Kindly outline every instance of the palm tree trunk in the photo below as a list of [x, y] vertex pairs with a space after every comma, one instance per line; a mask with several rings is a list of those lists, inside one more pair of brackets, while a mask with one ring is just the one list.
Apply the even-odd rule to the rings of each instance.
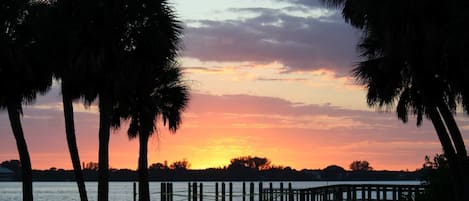
[[99, 100], [100, 119], [99, 136], [99, 157], [98, 161], [99, 165], [98, 174], [98, 201], [108, 201], [109, 183], [108, 184], [109, 176], [109, 146], [110, 130], [110, 126], [112, 107], [112, 103], [109, 93], [100, 93]]
[[67, 143], [71, 159], [79, 192], [81, 201], [87, 201], [87, 194], [82, 170], [77, 146], [76, 139], [74, 124], [74, 118], [72, 100], [64, 89], [64, 85], [62, 80], [62, 87], [63, 107], [65, 123]]
[[21, 104], [9, 103], [7, 106], [8, 113], [13, 134], [14, 134], [21, 163], [22, 177], [23, 197], [23, 201], [33, 201], [32, 173], [31, 163], [29, 154], [22, 127], [20, 117]]
[[453, 185], [453, 192], [455, 196], [456, 201], [463, 201], [463, 196], [464, 192], [462, 190], [462, 179], [460, 176], [460, 172], [457, 163], [456, 153], [446, 128], [442, 120], [442, 116], [439, 112], [436, 107], [428, 107], [430, 118], [436, 131], [440, 141], [442, 145], [445, 156], [448, 160], [451, 177], [451, 182]]
[[456, 149], [457, 165], [459, 176], [460, 184], [462, 189], [463, 195], [463, 200], [469, 201], [469, 172], [466, 171], [469, 170], [469, 167], [466, 148], [461, 133], [455, 120], [447, 105], [440, 103], [438, 108], [443, 118], [448, 129]]
[[456, 149], [456, 154], [460, 157], [465, 159], [465, 161], [467, 157], [467, 153], [463, 138], [456, 122], [452, 114], [449, 109], [446, 105], [440, 103], [438, 107], [439, 110], [449, 131], [451, 137]]
[[150, 200], [149, 193], [148, 170], [148, 162], [147, 158], [148, 146], [148, 142], [149, 134], [147, 133], [139, 133], [139, 165], [138, 169], [139, 187], [139, 201], [148, 201]]

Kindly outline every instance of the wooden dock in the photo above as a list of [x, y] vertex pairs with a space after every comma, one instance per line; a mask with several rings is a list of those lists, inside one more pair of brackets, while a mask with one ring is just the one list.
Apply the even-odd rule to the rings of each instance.
[[417, 195], [422, 194], [425, 190], [425, 186], [421, 185], [394, 185], [372, 184], [351, 184], [331, 185], [312, 188], [293, 189], [290, 182], [287, 187], [284, 183], [280, 183], [278, 188], [274, 188], [271, 182], [265, 185], [261, 182], [256, 183], [252, 182], [247, 183], [245, 182], [242, 183], [242, 192], [233, 193], [233, 185], [231, 182], [227, 183], [223, 182], [219, 183], [215, 183], [215, 188], [210, 190], [204, 189], [203, 183], [197, 183], [188, 183], [185, 195], [174, 193], [172, 183], [161, 183], [161, 201], [174, 201], [173, 197], [178, 197], [176, 201], [230, 201], [394, 201], [413, 200]]

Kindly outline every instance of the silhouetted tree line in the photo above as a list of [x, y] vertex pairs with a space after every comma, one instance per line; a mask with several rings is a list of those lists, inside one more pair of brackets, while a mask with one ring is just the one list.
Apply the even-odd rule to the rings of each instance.
[[[109, 184], [109, 141], [111, 128], [119, 129], [122, 121], [129, 122], [127, 132], [130, 139], [139, 139], [138, 177], [140, 201], [149, 201], [147, 158], [148, 140], [156, 129], [158, 120], [172, 132], [176, 131], [181, 123], [181, 114], [188, 101], [188, 86], [183, 82], [181, 69], [177, 62], [182, 34], [182, 25], [176, 18], [172, 7], [164, 0], [141, 0], [137, 1], [115, 0], [39, 0], [1, 0], [0, 5], [0, 94], [0, 110], [7, 111], [19, 155], [22, 183], [23, 201], [33, 201], [33, 176], [30, 157], [21, 122], [24, 105], [33, 103], [37, 96], [45, 94], [50, 88], [54, 79], [59, 81], [62, 97], [66, 139], [74, 172], [74, 179], [77, 183], [81, 201], [88, 201], [75, 133], [73, 101], [81, 102], [87, 106], [98, 100], [99, 116], [99, 130], [97, 137], [99, 142], [97, 167], [92, 165], [98, 172], [98, 201], [108, 201]], [[44, 173], [35, 171], [36, 177]]]
[[[228, 166], [217, 168], [210, 168], [202, 170], [193, 170], [189, 169], [190, 163], [185, 159], [168, 164], [167, 162], [161, 163], [160, 162], [151, 164], [149, 168], [149, 181], [316, 181], [325, 180], [329, 181], [350, 180], [417, 180], [421, 179], [425, 169], [410, 172], [408, 171], [372, 171], [367, 161], [359, 161], [359, 164], [368, 165], [366, 170], [362, 169], [348, 170], [336, 165], [331, 165], [323, 169], [310, 170], [310, 169], [297, 170], [290, 167], [285, 167], [272, 165], [270, 160], [264, 157], [257, 157], [245, 156], [232, 159]], [[46, 170], [33, 170], [33, 179], [39, 181], [66, 181], [73, 180], [74, 175], [72, 171], [54, 168]], [[110, 180], [115, 181], [134, 181], [138, 179], [136, 171], [127, 169], [116, 169], [110, 168]], [[85, 181], [97, 181], [97, 175], [98, 171], [96, 167], [97, 163], [89, 162], [84, 165], [83, 173]], [[358, 161], [353, 161], [350, 166], [356, 165]], [[5, 161], [4, 164], [11, 164], [11, 162]]]
[[362, 34], [357, 46], [362, 59], [355, 67], [352, 72], [357, 82], [366, 87], [367, 91], [366, 101], [370, 107], [389, 110], [394, 106], [398, 118], [406, 123], [410, 116], [416, 116], [416, 126], [420, 126], [425, 118], [431, 121], [433, 125], [448, 163], [449, 175], [452, 185], [452, 192], [456, 201], [469, 201], [469, 160], [463, 136], [455, 119], [455, 115], [459, 108], [461, 112], [469, 115], [469, 2], [461, 0], [436, 1], [412, 0], [320, 0], [329, 6], [340, 9], [345, 22], [360, 30]]

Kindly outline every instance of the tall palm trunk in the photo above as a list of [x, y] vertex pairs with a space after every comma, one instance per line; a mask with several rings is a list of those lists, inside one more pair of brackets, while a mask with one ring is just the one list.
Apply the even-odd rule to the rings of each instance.
[[108, 184], [109, 178], [109, 148], [110, 128], [112, 108], [112, 103], [110, 95], [106, 92], [100, 93], [99, 98], [100, 124], [99, 129], [99, 157], [98, 161], [99, 165], [98, 174], [98, 201], [108, 201], [109, 183]]
[[467, 159], [467, 153], [463, 138], [455, 120], [447, 105], [440, 103], [442, 104], [439, 104], [438, 108], [440, 112], [449, 131], [451, 137], [455, 146], [458, 157], [459, 157], [465, 160]]
[[465, 194], [463, 190], [463, 186], [464, 182], [461, 176], [460, 166], [458, 166], [458, 162], [455, 150], [452, 143], [444, 123], [442, 119], [442, 116], [436, 107], [428, 107], [429, 111], [430, 118], [433, 124], [443, 148], [444, 153], [449, 163], [450, 175], [453, 186], [453, 192], [455, 196], [456, 201], [468, 201], [463, 199], [463, 195]]
[[66, 133], [67, 142], [70, 155], [72, 162], [76, 180], [80, 196], [80, 201], [87, 201], [87, 194], [82, 170], [77, 146], [76, 139], [74, 124], [74, 118], [72, 100], [64, 87], [64, 81], [62, 81], [62, 87], [63, 107], [65, 123]]
[[139, 136], [139, 163], [138, 167], [139, 189], [139, 201], [149, 201], [150, 199], [148, 176], [148, 162], [147, 158], [148, 146], [149, 133], [140, 133]]
[[9, 103], [7, 106], [8, 113], [13, 134], [14, 134], [21, 163], [22, 177], [23, 197], [23, 201], [33, 201], [32, 173], [31, 164], [30, 158], [21, 123], [20, 116], [21, 105], [16, 103]]
[[461, 133], [453, 116], [448, 107], [444, 104], [440, 104], [438, 108], [440, 112], [447, 127], [456, 150], [456, 161], [459, 175], [458, 178], [459, 179], [463, 194], [463, 200], [469, 201], [469, 167], [466, 148]]

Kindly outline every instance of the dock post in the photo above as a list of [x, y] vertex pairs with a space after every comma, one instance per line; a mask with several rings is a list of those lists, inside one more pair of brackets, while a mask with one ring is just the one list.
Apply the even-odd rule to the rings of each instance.
[[229, 184], [229, 201], [233, 201], [233, 186], [231, 181]]
[[353, 185], [352, 190], [352, 200], [355, 201], [357, 200], [357, 192], [355, 187]]
[[161, 193], [161, 201], [166, 201], [166, 183], [162, 182], [161, 185], [161, 189], [160, 187]]
[[259, 187], [258, 192], [259, 190], [259, 201], [263, 201], [263, 194], [262, 196], [263, 192], [263, 187], [262, 182], [259, 182]]
[[379, 200], [381, 199], [381, 195], [380, 188], [379, 186], [376, 186], [376, 199]]
[[367, 186], [363, 185], [361, 187], [361, 200], [365, 200], [366, 194], [366, 187]]
[[274, 196], [273, 193], [273, 186], [272, 182], [270, 182], [269, 187], [269, 195], [270, 193], [269, 197], [270, 195], [269, 200], [272, 201], [273, 201]]
[[219, 193], [219, 189], [218, 182], [216, 182], [215, 185], [215, 201], [218, 201], [219, 197], [218, 199]]
[[167, 184], [169, 188], [168, 201], [173, 201], [173, 187], [172, 183], [167, 183]]
[[220, 200], [225, 201], [225, 184], [226, 183], [222, 182], [222, 192], [220, 193], [222, 193], [221, 197], [222, 199]]
[[203, 183], [200, 183], [200, 187], [198, 188], [200, 188], [199, 193], [199, 200], [202, 201], [203, 201]]
[[136, 201], [136, 195], [137, 197], [136, 188], [136, 182], [133, 182], [133, 201]]
[[242, 187], [242, 200], [245, 201], [246, 201], [246, 186], [245, 182], [243, 182]]
[[368, 196], [367, 194], [367, 200], [370, 201], [372, 200], [372, 190], [371, 186], [368, 186], [367, 188], [367, 192]]
[[284, 185], [282, 181], [280, 184], [280, 201], [284, 201], [284, 195], [285, 197], [284, 190]]
[[188, 182], [188, 201], [191, 201], [191, 184], [192, 183]]
[[387, 200], [387, 188], [385, 185], [383, 188], [383, 200]]
[[250, 201], [254, 201], [254, 184], [252, 181], [250, 184]]
[[305, 194], [304, 190], [300, 190], [300, 201], [305, 201]]
[[195, 181], [192, 186], [192, 197], [193, 201], [197, 201], [197, 184]]
[[294, 201], [294, 196], [291, 182], [289, 182], [288, 187], [288, 201]]
[[397, 198], [399, 201], [402, 197], [402, 187], [398, 187], [397, 190]]
[[327, 201], [329, 200], [328, 189], [325, 189], [322, 193], [322, 200]]
[[347, 188], [347, 196], [346, 194], [347, 200], [351, 200], [351, 187], [349, 186], [345, 187]]

